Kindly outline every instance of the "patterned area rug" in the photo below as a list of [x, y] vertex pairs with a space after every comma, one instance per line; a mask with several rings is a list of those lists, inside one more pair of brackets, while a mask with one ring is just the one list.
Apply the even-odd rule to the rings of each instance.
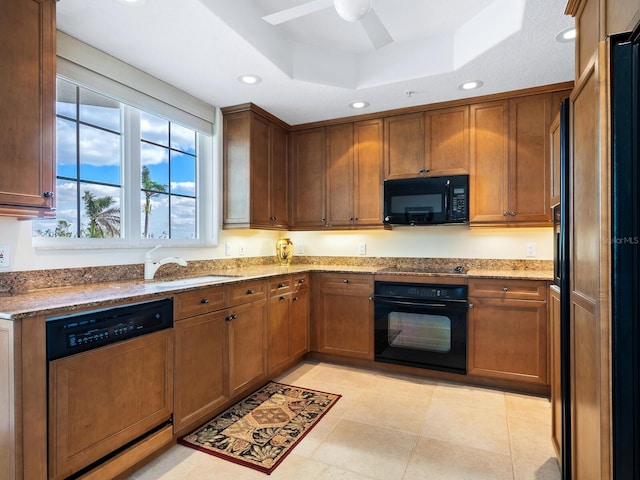
[[294, 447], [317, 423], [338, 400], [340, 395], [327, 393], [278, 383], [271, 382], [234, 405], [198, 429], [177, 441], [181, 444], [225, 459], [270, 474]]

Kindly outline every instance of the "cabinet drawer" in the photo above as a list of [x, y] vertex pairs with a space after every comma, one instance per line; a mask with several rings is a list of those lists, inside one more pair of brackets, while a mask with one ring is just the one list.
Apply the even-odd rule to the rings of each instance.
[[198, 315], [212, 311], [218, 310], [226, 307], [227, 303], [227, 290], [225, 286], [218, 286], [208, 288], [179, 293], [174, 296], [174, 318], [177, 320]]
[[269, 280], [269, 297], [280, 295], [284, 295], [292, 291], [292, 278], [289, 276], [283, 276], [282, 277], [278, 277]]
[[297, 275], [292, 275], [292, 287], [295, 292], [305, 291], [309, 289], [309, 278], [308, 274], [301, 274]]
[[470, 279], [468, 283], [468, 293], [469, 297], [497, 298], [526, 300], [537, 300], [546, 301], [547, 295], [547, 282], [543, 281], [521, 280], [515, 280], [487, 279], [478, 280]]
[[267, 297], [268, 284], [267, 280], [257, 280], [253, 281], [250, 281], [229, 285], [229, 294], [228, 305], [230, 306], [242, 304], [264, 299]]
[[324, 273], [320, 275], [320, 286], [323, 290], [327, 288], [334, 289], [336, 288], [341, 289], [347, 288], [356, 291], [372, 292], [373, 288], [373, 275], [369, 274], [354, 274]]

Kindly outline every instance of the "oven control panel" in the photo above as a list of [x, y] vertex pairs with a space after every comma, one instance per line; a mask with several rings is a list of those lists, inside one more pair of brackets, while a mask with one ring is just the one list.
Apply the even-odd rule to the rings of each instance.
[[458, 301], [467, 299], [467, 285], [448, 285], [426, 284], [418, 284], [395, 282], [375, 282], [375, 292], [376, 296], [417, 300], [443, 300]]
[[173, 302], [171, 298], [81, 313], [69, 316], [50, 318], [46, 320], [47, 334], [47, 359], [52, 360], [107, 345], [119, 341], [150, 333], [173, 326]]

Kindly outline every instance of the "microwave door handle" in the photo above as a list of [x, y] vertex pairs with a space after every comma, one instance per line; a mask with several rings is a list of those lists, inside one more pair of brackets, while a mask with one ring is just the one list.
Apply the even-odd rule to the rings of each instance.
[[445, 186], [444, 207], [444, 211], [446, 220], [450, 220], [449, 207], [450, 185], [450, 180], [447, 180]]

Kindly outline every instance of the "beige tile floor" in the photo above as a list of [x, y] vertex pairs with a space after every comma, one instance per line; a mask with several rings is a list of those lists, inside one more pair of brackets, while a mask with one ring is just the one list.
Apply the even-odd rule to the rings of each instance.
[[436, 480], [440, 479], [543, 480], [560, 479], [560, 473], [550, 439], [551, 419], [550, 404], [547, 399], [400, 375], [376, 372], [318, 362], [303, 362], [276, 380], [281, 382], [338, 394], [343, 396], [319, 423], [295, 448], [269, 477], [254, 470], [178, 445], [131, 476], [129, 480], [213, 480], [222, 479], [243, 480], [266, 479], [277, 480], [300, 479], [337, 480]]

